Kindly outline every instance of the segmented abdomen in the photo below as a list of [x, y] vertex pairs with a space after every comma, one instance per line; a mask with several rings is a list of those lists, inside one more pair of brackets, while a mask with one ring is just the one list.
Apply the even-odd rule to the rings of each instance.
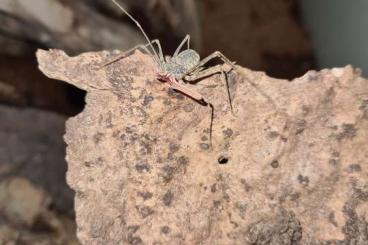
[[186, 71], [190, 71], [192, 69], [198, 64], [200, 60], [200, 56], [199, 55], [196, 51], [191, 49], [187, 49], [179, 53], [176, 57], [172, 57], [172, 61], [176, 63], [185, 68]]

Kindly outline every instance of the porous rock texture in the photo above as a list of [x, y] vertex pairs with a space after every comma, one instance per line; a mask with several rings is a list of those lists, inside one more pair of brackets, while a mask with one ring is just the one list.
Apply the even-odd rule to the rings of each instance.
[[360, 244], [368, 244], [368, 150], [368, 83], [351, 66], [318, 72], [312, 71], [292, 81], [274, 79], [238, 66], [229, 76], [230, 91], [234, 107], [234, 115], [230, 110], [225, 86], [221, 75], [211, 76], [190, 87], [200, 92], [215, 106], [212, 148], [209, 139], [211, 110], [183, 95], [169, 90], [167, 85], [155, 79], [156, 68], [150, 57], [139, 52], [102, 69], [100, 65], [114, 56], [107, 52], [81, 54], [76, 57], [69, 57], [62, 51], [38, 51], [39, 68], [49, 77], [65, 81], [87, 91], [86, 106], [83, 112], [67, 121], [65, 140], [67, 144], [68, 182], [76, 192], [76, 210], [79, 240], [84, 244]]

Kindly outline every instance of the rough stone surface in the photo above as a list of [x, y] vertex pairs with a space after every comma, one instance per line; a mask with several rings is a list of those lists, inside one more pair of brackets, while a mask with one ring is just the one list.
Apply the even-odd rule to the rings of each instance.
[[260, 72], [255, 72], [239, 67], [229, 75], [230, 90], [233, 98], [234, 115], [230, 112], [225, 87], [220, 75], [214, 75], [192, 86], [213, 103], [215, 110], [212, 148], [209, 141], [210, 109], [176, 92], [169, 91], [168, 87], [155, 79], [155, 66], [148, 56], [138, 53], [100, 70], [100, 64], [108, 60], [109, 52], [86, 53], [76, 57], [68, 57], [63, 51], [38, 51], [39, 68], [49, 77], [66, 81], [87, 91], [86, 106], [83, 112], [67, 121], [65, 140], [67, 144], [68, 182], [76, 192], [76, 210], [79, 240], [84, 244], [360, 244], [368, 244], [368, 182], [367, 119], [368, 83], [351, 67], [309, 72], [303, 76], [292, 81], [273, 79]]

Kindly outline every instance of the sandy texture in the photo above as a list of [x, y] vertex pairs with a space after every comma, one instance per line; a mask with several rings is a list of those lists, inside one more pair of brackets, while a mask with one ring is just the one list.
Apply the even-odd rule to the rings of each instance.
[[102, 69], [98, 67], [112, 55], [107, 52], [86, 53], [76, 57], [69, 57], [60, 50], [37, 52], [40, 68], [49, 77], [65, 81], [87, 91], [86, 106], [83, 112], [67, 121], [65, 140], [67, 144], [68, 182], [76, 192], [76, 210], [79, 240], [84, 244], [322, 244], [333, 243], [367, 245], [368, 195], [367, 175], [368, 171], [368, 83], [352, 67], [312, 72], [292, 81], [272, 79], [264, 74], [239, 67], [229, 77], [235, 115], [230, 112], [224, 83], [218, 74], [192, 86], [214, 104], [213, 148], [209, 144], [210, 109], [174, 91], [155, 79], [155, 66], [148, 56], [138, 53]]

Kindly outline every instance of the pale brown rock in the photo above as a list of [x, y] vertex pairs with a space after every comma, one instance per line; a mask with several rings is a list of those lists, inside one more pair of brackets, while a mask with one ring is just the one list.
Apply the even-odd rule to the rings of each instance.
[[99, 65], [109, 59], [109, 52], [86, 53], [76, 57], [69, 57], [59, 50], [37, 52], [40, 68], [49, 77], [66, 81], [87, 91], [86, 106], [83, 112], [67, 121], [65, 140], [67, 144], [68, 182], [76, 192], [76, 210], [79, 240], [84, 244], [329, 244], [368, 244], [368, 238], [368, 182], [367, 120], [368, 83], [351, 66], [318, 72], [312, 71], [293, 81], [273, 79], [260, 72], [255, 72], [239, 67], [230, 76], [230, 88], [236, 115], [230, 112], [222, 76], [215, 75], [192, 86], [214, 104], [213, 147], [209, 147], [210, 109], [176, 92], [168, 92], [168, 87], [155, 79], [155, 66], [148, 56], [138, 53], [102, 69]]

